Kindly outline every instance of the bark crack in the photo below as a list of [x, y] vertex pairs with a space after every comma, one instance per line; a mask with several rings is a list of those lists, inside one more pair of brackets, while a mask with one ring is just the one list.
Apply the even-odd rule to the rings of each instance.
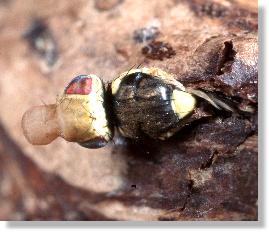
[[202, 170], [210, 168], [213, 163], [214, 163], [217, 158], [219, 153], [218, 151], [214, 151], [208, 160], [200, 166], [201, 171]]
[[221, 59], [219, 63], [219, 67], [218, 70], [217, 75], [221, 75], [230, 70], [231, 65], [234, 60], [235, 54], [236, 56], [236, 52], [233, 48], [233, 42], [231, 41], [226, 41], [225, 43], [224, 41], [224, 46], [225, 46], [222, 53]]
[[185, 210], [186, 206], [189, 201], [189, 199], [190, 199], [193, 192], [194, 181], [191, 179], [191, 175], [189, 172], [188, 176], [189, 175], [188, 191], [188, 193], [184, 202], [183, 205], [180, 210], [181, 212]]

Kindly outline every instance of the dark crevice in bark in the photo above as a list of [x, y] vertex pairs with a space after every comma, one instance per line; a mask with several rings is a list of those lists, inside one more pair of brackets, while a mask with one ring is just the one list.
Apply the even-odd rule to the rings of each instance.
[[214, 151], [209, 159], [204, 163], [202, 163], [202, 165], [200, 167], [201, 170], [207, 169], [207, 168], [211, 167], [211, 166], [214, 162], [218, 156], [219, 152], [218, 151]]
[[224, 47], [222, 56], [220, 61], [218, 70], [217, 75], [221, 75], [229, 71], [229, 67], [230, 68], [236, 54], [236, 52], [233, 48], [233, 42], [231, 41], [227, 41], [225, 42], [224, 43], [225, 47]]
[[184, 211], [188, 202], [189, 202], [189, 200], [191, 197], [193, 190], [194, 182], [191, 178], [190, 172], [189, 174], [189, 178], [188, 189], [189, 190], [185, 200], [182, 207], [181, 207], [180, 211]]

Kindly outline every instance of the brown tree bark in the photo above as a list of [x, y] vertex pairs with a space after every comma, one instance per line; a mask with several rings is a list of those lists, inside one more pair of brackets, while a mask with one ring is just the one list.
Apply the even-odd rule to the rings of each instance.
[[[257, 124], [258, 84], [258, 43], [257, 36], [258, 22], [257, 1], [201, 0], [181, 1], [173, 0], [151, 1], [112, 0], [104, 1], [30, 1], [8, 0], [0, 2], [0, 68], [1, 72], [0, 85], [0, 192], [0, 220], [257, 220], [258, 177]], [[138, 143], [121, 138], [117, 135], [109, 146], [96, 150], [89, 150], [72, 143], [59, 139], [47, 146], [31, 146], [23, 136], [20, 123], [23, 113], [31, 106], [45, 104], [55, 103], [55, 96], [61, 92], [70, 79], [79, 74], [94, 73], [106, 81], [111, 81], [121, 73], [138, 64], [149, 67], [154, 66], [171, 73], [188, 88], [196, 88], [209, 91], [233, 103], [236, 113], [232, 114], [211, 109], [206, 111], [207, 116], [195, 121], [183, 129], [172, 138], [162, 142], [146, 141]]]

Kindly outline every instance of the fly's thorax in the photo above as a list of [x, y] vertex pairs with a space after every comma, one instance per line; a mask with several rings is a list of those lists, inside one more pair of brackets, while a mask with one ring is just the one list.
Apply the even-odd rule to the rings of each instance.
[[128, 71], [124, 72], [117, 78], [111, 83], [112, 94], [115, 95], [118, 90], [123, 79], [127, 76], [134, 73], [144, 73], [151, 76], [155, 78], [158, 78], [164, 81], [165, 82], [175, 86], [179, 89], [183, 91], [185, 91], [185, 87], [179, 82], [175, 79], [173, 75], [166, 72], [158, 68], [154, 67], [149, 67], [151, 68], [143, 67], [145, 68], [136, 69], [132, 69]]

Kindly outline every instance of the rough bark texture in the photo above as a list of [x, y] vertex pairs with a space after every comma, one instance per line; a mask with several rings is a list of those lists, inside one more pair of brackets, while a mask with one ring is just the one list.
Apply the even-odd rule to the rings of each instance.
[[[0, 192], [0, 220], [144, 220], [257, 220], [257, 177], [258, 173], [257, 128], [258, 78], [257, 1], [164, 0], [160, 1], [102, 0], [57, 1], [7, 0], [0, 2], [0, 67], [1, 71], [0, 86]], [[29, 107], [36, 105], [54, 103], [55, 97], [72, 77], [79, 74], [94, 73], [106, 81], [110, 81], [121, 73], [140, 63], [143, 66], [155, 66], [174, 74], [185, 86], [210, 91], [232, 103], [237, 111], [234, 115], [211, 109], [209, 116], [194, 122], [184, 128], [172, 138], [163, 142], [146, 141], [137, 143], [116, 136], [114, 142], [104, 148], [97, 150], [88, 150], [76, 144], [68, 143], [60, 139], [47, 146], [31, 146], [23, 137], [20, 125], [21, 116]]]

